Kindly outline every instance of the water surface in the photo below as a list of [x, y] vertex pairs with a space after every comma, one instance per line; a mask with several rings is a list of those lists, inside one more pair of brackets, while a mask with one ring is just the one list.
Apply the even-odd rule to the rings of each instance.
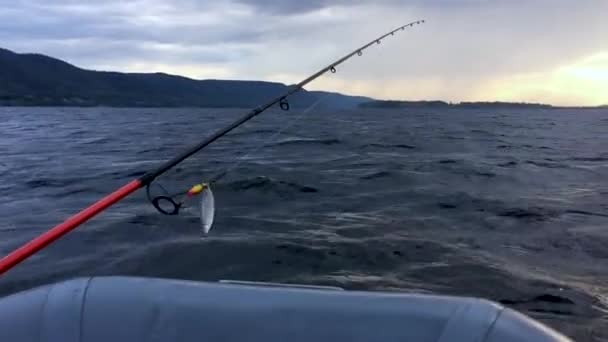
[[[166, 188], [180, 192], [227, 169], [232, 171], [214, 186], [217, 208], [215, 225], [210, 236], [202, 240], [194, 210], [186, 210], [178, 217], [161, 216], [145, 199], [144, 191], [136, 194], [35, 256], [0, 279], [1, 294], [76, 276], [118, 274], [205, 280], [232, 279], [336, 285], [350, 289], [414, 291], [487, 297], [527, 313], [582, 341], [608, 341], [606, 308], [608, 252], [608, 110], [438, 110], [434, 109], [396, 110], [368, 109], [364, 110], [312, 112], [288, 128], [298, 111], [268, 113], [260, 116], [158, 180]], [[0, 108], [0, 252], [4, 254], [119, 186], [175, 154], [186, 145], [201, 138], [237, 117], [242, 109]], [[274, 139], [268, 140], [278, 128], [286, 131]]]

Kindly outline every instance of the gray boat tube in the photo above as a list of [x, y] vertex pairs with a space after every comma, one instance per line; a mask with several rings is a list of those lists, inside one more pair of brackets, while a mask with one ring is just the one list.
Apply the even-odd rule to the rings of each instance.
[[80, 278], [41, 287], [0, 298], [0, 341], [23, 342], [128, 342], [151, 341], [287, 341], [291, 342], [382, 341], [416, 342], [475, 341], [497, 342], [510, 341], [570, 341], [569, 339], [528, 317], [490, 301], [473, 298], [397, 293], [343, 291], [334, 288], [296, 287], [258, 283], [211, 283], [151, 278], [121, 277], [100, 277], [96, 278]]

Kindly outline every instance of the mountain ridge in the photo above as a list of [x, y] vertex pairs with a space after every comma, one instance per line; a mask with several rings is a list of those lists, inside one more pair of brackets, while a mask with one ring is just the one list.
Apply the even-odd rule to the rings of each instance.
[[[130, 107], [253, 107], [279, 96], [290, 86], [277, 82], [235, 80], [217, 80], [213, 79], [197, 80], [182, 76], [160, 73], [125, 73], [110, 71], [99, 71], [83, 69], [59, 59], [40, 54], [30, 53], [17, 53], [0, 47], [0, 105], [9, 106], [103, 106]], [[311, 105], [321, 99], [320, 107], [343, 108], [354, 108], [360, 103], [373, 100], [367, 97], [342, 95], [334, 92], [312, 91], [304, 90], [291, 96], [289, 100], [293, 107], [302, 107]]]

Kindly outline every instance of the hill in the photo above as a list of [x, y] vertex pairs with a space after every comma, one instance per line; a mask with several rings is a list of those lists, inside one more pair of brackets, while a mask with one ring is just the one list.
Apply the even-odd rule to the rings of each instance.
[[[255, 107], [279, 95], [287, 89], [287, 85], [273, 82], [226, 80], [196, 80], [184, 77], [160, 73], [125, 73], [87, 70], [75, 66], [61, 60], [39, 54], [21, 54], [0, 48], [0, 106], [102, 106], [135, 107], [141, 106], [158, 107]], [[355, 107], [371, 98], [348, 96], [336, 93], [304, 91], [293, 96], [291, 102], [292, 106], [300, 107], [312, 104], [320, 97], [327, 96], [320, 104], [325, 107], [338, 107], [342, 108]]]

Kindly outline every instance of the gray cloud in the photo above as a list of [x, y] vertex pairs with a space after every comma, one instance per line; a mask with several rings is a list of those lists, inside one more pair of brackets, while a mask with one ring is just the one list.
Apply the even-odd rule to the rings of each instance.
[[253, 0], [239, 0], [240, 3], [246, 4], [254, 7], [258, 10], [268, 13], [285, 14], [290, 14], [313, 11], [327, 7], [331, 5], [331, 1], [325, 0], [294, 1]]
[[146, 11], [140, 11], [138, 7], [120, 5], [112, 9], [114, 3], [109, 1], [85, 6], [80, 5], [72, 6], [67, 2], [50, 5], [30, 4], [20, 8], [0, 9], [0, 34], [5, 39], [12, 37], [26, 39], [42, 39], [49, 40], [98, 38], [165, 43], [189, 43], [204, 44], [220, 42], [246, 43], [256, 40], [260, 35], [255, 26], [245, 31], [239, 23], [227, 21], [211, 22], [201, 13], [184, 13], [173, 7], [159, 7], [155, 9], [154, 3], [150, 1], [151, 5]]
[[292, 15], [321, 10], [322, 9], [337, 6], [359, 5], [372, 4], [379, 6], [411, 7], [428, 8], [438, 8], [447, 9], [460, 8], [474, 6], [482, 6], [490, 4], [494, 5], [499, 2], [505, 2], [498, 0], [491, 1], [483, 0], [411, 0], [407, 1], [399, 0], [377, 0], [373, 1], [367, 0], [311, 0], [307, 1], [291, 0], [276, 1], [272, 0], [236, 0], [239, 2], [254, 7], [257, 11], [285, 15]]
[[14, 50], [46, 53], [85, 67], [127, 69], [134, 63], [166, 66], [168, 73], [182, 65], [214, 66], [231, 71], [236, 78], [295, 81], [383, 31], [413, 19], [426, 18], [428, 24], [407, 32], [342, 67], [336, 77], [346, 83], [358, 81], [381, 85], [394, 81], [431, 83], [442, 89], [452, 89], [455, 97], [494, 79], [516, 74], [548, 71], [601, 51], [608, 51], [608, 22], [604, 17], [608, 10], [608, 2], [600, 0], [585, 0], [574, 2], [567, 0], [371, 0], [282, 0], [217, 0], [213, 1], [177, 0], [173, 1], [147, 0], [128, 1], [104, 0], [89, 3], [73, 0], [28, 0], [16, 1], [0, 0], [0, 46]]

